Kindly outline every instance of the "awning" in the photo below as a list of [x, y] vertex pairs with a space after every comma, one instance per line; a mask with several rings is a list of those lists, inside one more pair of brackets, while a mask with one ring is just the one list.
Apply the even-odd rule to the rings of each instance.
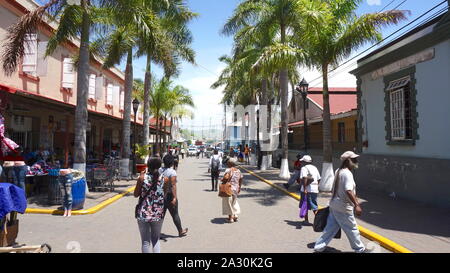
[[386, 87], [386, 91], [392, 91], [390, 90], [398, 89], [404, 87], [409, 84], [409, 83], [411, 80], [409, 76], [404, 78], [390, 82], [387, 88]]

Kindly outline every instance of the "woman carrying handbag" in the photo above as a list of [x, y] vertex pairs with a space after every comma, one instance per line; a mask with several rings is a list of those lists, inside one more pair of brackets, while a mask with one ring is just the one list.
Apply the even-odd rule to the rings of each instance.
[[219, 188], [219, 196], [222, 197], [222, 215], [228, 215], [228, 223], [238, 222], [238, 216], [240, 213], [240, 207], [237, 198], [240, 193], [243, 177], [239, 169], [236, 168], [236, 159], [232, 158], [225, 161], [228, 167], [224, 174], [222, 181], [222, 183]]

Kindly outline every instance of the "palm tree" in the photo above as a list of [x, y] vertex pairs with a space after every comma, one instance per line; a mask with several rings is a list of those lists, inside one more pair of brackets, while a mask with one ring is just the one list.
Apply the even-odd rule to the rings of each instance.
[[338, 66], [340, 62], [347, 58], [357, 49], [368, 42], [377, 42], [381, 40], [382, 36], [380, 32], [381, 27], [396, 24], [400, 21], [406, 18], [404, 11], [392, 10], [380, 13], [366, 14], [359, 17], [354, 13], [358, 6], [361, 0], [310, 1], [302, 0], [305, 9], [301, 14], [307, 19], [308, 27], [304, 29], [303, 33], [296, 33], [297, 43], [302, 45], [306, 55], [305, 64], [311, 68], [315, 68], [322, 73], [323, 83], [323, 160], [321, 191], [331, 191], [334, 175], [332, 161], [332, 143], [328, 80], [328, 74], [329, 68]]
[[[139, 44], [139, 38], [159, 31], [157, 18], [154, 17], [152, 12], [147, 5], [147, 1], [133, 0], [115, 0], [118, 2], [113, 2], [107, 5], [111, 13], [110, 20], [107, 22], [112, 32], [98, 39], [103, 42], [105, 48], [104, 50], [106, 57], [104, 65], [107, 68], [120, 63], [124, 57], [126, 60], [124, 98], [124, 109], [122, 131], [122, 162], [123, 170], [128, 170], [130, 156], [131, 156], [130, 138], [131, 130], [131, 102], [133, 90], [133, 64], [134, 52]], [[123, 172], [122, 177], [129, 177], [129, 172]], [[122, 12], [127, 8], [127, 13]]]
[[171, 0], [166, 2], [160, 1], [152, 1], [146, 7], [151, 15], [146, 18], [150, 20], [154, 27], [152, 32], [147, 32], [140, 34], [138, 56], [146, 56], [147, 59], [144, 84], [144, 94], [143, 98], [144, 106], [144, 136], [142, 144], [147, 145], [149, 141], [150, 93], [152, 80], [151, 67], [152, 62], [163, 66], [166, 78], [178, 74], [178, 70], [179, 58], [194, 64], [195, 53], [188, 47], [192, 40], [192, 35], [185, 25], [191, 20], [197, 16], [197, 14], [190, 12], [186, 6], [183, 0]]
[[232, 16], [224, 26], [223, 33], [228, 35], [237, 33], [241, 29], [249, 25], [253, 25], [255, 33], [272, 33], [276, 30], [279, 37], [278, 41], [266, 47], [262, 56], [261, 60], [257, 62], [263, 71], [267, 68], [272, 71], [274, 67], [279, 70], [280, 80], [281, 116], [281, 129], [283, 156], [280, 172], [280, 177], [288, 179], [290, 176], [288, 165], [288, 148], [287, 125], [287, 106], [289, 78], [289, 67], [298, 62], [299, 58], [298, 52], [289, 46], [289, 40], [293, 33], [303, 31], [303, 20], [299, 12], [302, 10], [301, 1], [295, 0], [245, 0], [238, 5]]

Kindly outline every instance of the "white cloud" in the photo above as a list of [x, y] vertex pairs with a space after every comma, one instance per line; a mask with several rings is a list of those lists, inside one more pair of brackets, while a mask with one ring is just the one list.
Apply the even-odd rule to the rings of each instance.
[[367, 0], [368, 5], [372, 6], [377, 5], [375, 6], [380, 6], [381, 4], [381, 0]]

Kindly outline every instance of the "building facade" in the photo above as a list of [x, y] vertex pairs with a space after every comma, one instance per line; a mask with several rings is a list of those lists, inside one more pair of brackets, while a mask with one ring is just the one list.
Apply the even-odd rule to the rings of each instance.
[[[32, 151], [42, 149], [54, 151], [60, 159], [67, 163], [73, 151], [74, 139], [74, 120], [77, 97], [77, 72], [72, 58], [77, 55], [79, 48], [79, 41], [69, 41], [58, 47], [52, 55], [45, 57], [45, 50], [49, 40], [56, 27], [53, 23], [42, 23], [36, 33], [28, 36], [25, 48], [25, 55], [17, 71], [8, 77], [0, 71], [0, 94], [5, 107], [4, 116], [6, 121], [7, 135], [27, 150]], [[102, 158], [104, 154], [121, 150], [122, 136], [122, 125], [124, 105], [124, 74], [116, 68], [103, 69], [101, 59], [91, 59], [90, 67], [88, 108], [89, 116], [87, 134], [87, 158]], [[0, 45], [5, 42], [8, 27], [16, 23], [19, 17], [39, 6], [33, 0], [0, 0]], [[138, 132], [142, 133], [143, 114], [138, 110], [137, 123], [140, 128]], [[134, 117], [132, 112], [131, 120], [133, 123]]]
[[415, 29], [389, 44], [359, 60], [357, 69], [352, 72], [358, 78], [358, 105], [360, 150], [363, 154], [360, 160], [360, 167], [356, 174], [358, 185], [379, 190], [399, 196], [450, 208], [450, 143], [447, 138], [450, 133], [450, 125], [448, 107], [450, 100], [450, 26], [449, 15], [445, 14]]

